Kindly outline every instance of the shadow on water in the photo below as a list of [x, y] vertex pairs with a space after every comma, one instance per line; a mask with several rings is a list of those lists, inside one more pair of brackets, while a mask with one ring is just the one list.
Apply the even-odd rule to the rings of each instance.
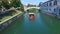
[[57, 19], [53, 17], [48, 16], [44, 14], [42, 14], [41, 17], [43, 18], [44, 22], [49, 28], [53, 34], [60, 34], [60, 20]]
[[[22, 23], [24, 22], [20, 21], [24, 19], [23, 14], [22, 17], [19, 18], [13, 22], [12, 21], [12, 25], [11, 23], [7, 28], [0, 32], [0, 34], [10, 34], [14, 34], [15, 30], [22, 25]], [[8, 32], [9, 33], [7, 33], [7, 32]]]

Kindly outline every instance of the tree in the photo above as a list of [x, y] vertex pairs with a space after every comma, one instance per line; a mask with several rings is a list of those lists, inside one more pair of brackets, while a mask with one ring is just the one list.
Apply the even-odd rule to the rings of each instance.
[[10, 4], [11, 8], [12, 6], [15, 7], [20, 7], [20, 3], [21, 5], [20, 0], [12, 0], [12, 2]]
[[27, 7], [36, 7], [36, 5], [28, 4]]
[[22, 3], [20, 1], [20, 10], [23, 11], [24, 11], [24, 7]]
[[2, 6], [3, 6], [7, 9], [9, 9], [10, 8], [9, 3], [7, 0], [2, 0]]
[[39, 4], [39, 8], [41, 6], [43, 2], [40, 2]]
[[20, 10], [23, 11], [24, 11], [24, 7], [22, 3], [21, 2], [20, 0]]
[[0, 4], [0, 8], [1, 10], [2, 3], [1, 1]]
[[[6, 0], [2, 0], [2, 6], [3, 6], [7, 9], [11, 8], [12, 7], [16, 7], [14, 8], [21, 7], [21, 10], [24, 10], [24, 8], [20, 0], [12, 0], [10, 3]], [[1, 6], [0, 5], [0, 7], [1, 7]]]

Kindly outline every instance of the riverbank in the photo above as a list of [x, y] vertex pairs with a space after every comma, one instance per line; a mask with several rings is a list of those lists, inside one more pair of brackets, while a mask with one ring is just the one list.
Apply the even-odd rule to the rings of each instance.
[[16, 9], [17, 13], [16, 13], [12, 16], [11, 16], [0, 22], [0, 31], [4, 29], [10, 24], [18, 18], [24, 13], [22, 12], [21, 12], [17, 10]]
[[6, 14], [0, 15], [0, 22], [1, 22], [15, 15], [16, 14], [21, 13], [21, 11], [16, 10], [14, 11], [10, 11], [10, 12]]
[[51, 13], [45, 12], [40, 12], [42, 13], [52, 17], [56, 17]]

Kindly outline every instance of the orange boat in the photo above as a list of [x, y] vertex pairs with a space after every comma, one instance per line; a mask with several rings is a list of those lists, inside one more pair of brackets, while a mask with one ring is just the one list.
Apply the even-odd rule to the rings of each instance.
[[35, 18], [34, 13], [30, 13], [29, 16], [30, 19], [34, 19]]

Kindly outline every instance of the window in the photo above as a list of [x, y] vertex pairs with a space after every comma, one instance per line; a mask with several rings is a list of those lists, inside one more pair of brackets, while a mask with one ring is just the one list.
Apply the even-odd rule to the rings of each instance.
[[54, 11], [55, 13], [55, 8]]
[[54, 0], [49, 0], [52, 1]]
[[54, 5], [57, 5], [57, 0], [55, 0], [54, 3]]
[[52, 6], [52, 5], [51, 1], [49, 5]]
[[50, 9], [49, 9], [50, 11], [52, 10]]
[[60, 8], [59, 10], [59, 15], [60, 13]]
[[48, 7], [48, 2], [47, 5]]

